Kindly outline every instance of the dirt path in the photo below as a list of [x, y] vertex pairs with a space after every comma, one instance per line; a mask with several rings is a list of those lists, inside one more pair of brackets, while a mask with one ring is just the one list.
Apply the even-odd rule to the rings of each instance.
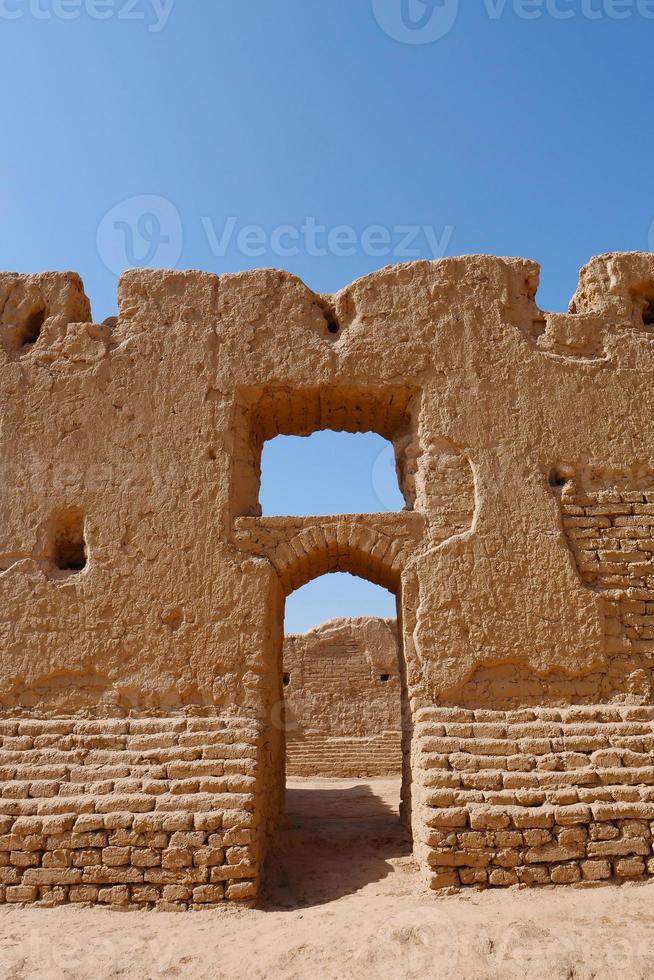
[[0, 909], [0, 978], [129, 978], [133, 980], [162, 977], [203, 978], [348, 978], [476, 978], [649, 978], [654, 976], [654, 885], [586, 889], [510, 890], [437, 897], [423, 891], [405, 836], [395, 815], [399, 783], [392, 780], [372, 780], [362, 785], [350, 780], [293, 780], [289, 784], [286, 824], [271, 858], [265, 894], [260, 909], [178, 914], [129, 912], [115, 913], [101, 909]]

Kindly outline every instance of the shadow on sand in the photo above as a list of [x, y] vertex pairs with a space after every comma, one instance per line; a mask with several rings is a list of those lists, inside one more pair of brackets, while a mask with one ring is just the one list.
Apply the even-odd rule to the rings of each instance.
[[286, 792], [286, 811], [279, 829], [271, 844], [265, 869], [263, 890], [259, 908], [270, 911], [289, 910], [328, 903], [358, 891], [371, 883], [380, 882], [395, 871], [397, 866], [411, 861], [411, 841], [400, 821], [397, 809], [384, 801], [368, 783], [315, 788], [289, 788]]

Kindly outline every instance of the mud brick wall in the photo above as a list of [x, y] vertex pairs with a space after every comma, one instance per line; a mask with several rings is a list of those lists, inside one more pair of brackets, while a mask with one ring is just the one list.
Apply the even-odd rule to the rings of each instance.
[[156, 907], [172, 910], [211, 905], [224, 900], [250, 901], [256, 893], [259, 846], [257, 768], [260, 738], [255, 726], [239, 719], [133, 719], [0, 721], [0, 902], [55, 904], [66, 902], [98, 902], [121, 907]]
[[509, 712], [435, 708], [418, 713], [413, 764], [419, 780], [418, 849], [431, 887], [531, 885], [646, 879], [654, 873], [654, 708], [597, 706], [556, 710], [545, 708]]
[[301, 738], [289, 734], [286, 744], [286, 776], [351, 778], [366, 778], [399, 775], [402, 769], [403, 746], [401, 731], [365, 736], [321, 736], [312, 732]]
[[654, 473], [642, 467], [639, 473], [611, 473], [583, 470], [568, 481], [561, 493], [563, 521], [579, 572], [587, 586], [603, 593], [605, 597], [605, 651], [611, 666], [603, 685], [603, 695], [614, 696], [619, 691], [645, 703], [654, 702]]
[[622, 470], [560, 464], [549, 473], [552, 493], [559, 503], [562, 526], [575, 569], [585, 587], [603, 598], [603, 651], [596, 664], [584, 672], [571, 674], [560, 669], [540, 675], [517, 662], [476, 669], [468, 680], [443, 698], [443, 703], [474, 708], [489, 708], [577, 704], [624, 703], [651, 705], [654, 701], [654, 470], [645, 466]]
[[323, 624], [305, 634], [285, 636], [283, 657], [287, 776], [375, 776], [400, 773], [402, 765], [401, 732], [402, 697], [396, 621], [392, 620], [363, 618], [336, 620]]
[[[0, 274], [0, 645], [0, 721], [5, 728], [0, 798], [4, 803], [3, 895], [6, 900], [79, 900], [191, 906], [222, 898], [252, 900], [284, 794], [284, 602], [295, 589], [328, 572], [349, 572], [390, 590], [396, 596], [402, 704], [403, 815], [413, 828], [417, 855], [434, 881], [471, 881], [466, 866], [490, 884], [533, 879], [537, 867], [552, 880], [588, 873], [587, 861], [608, 860], [611, 877], [648, 867], [647, 838], [649, 714], [652, 704], [652, 490], [654, 486], [654, 255], [637, 253], [600, 255], [584, 266], [568, 314], [542, 312], [536, 301], [540, 268], [531, 260], [470, 256], [384, 268], [329, 296], [317, 294], [290, 273], [269, 269], [219, 276], [201, 272], [132, 270], [119, 280], [117, 318], [94, 324], [82, 281], [74, 273]], [[304, 436], [323, 430], [376, 433], [393, 444], [404, 509], [388, 514], [262, 517], [259, 497], [263, 446], [278, 435]], [[425, 712], [436, 711], [433, 736], [443, 747], [424, 750], [417, 734]], [[489, 808], [502, 811], [497, 829], [471, 826]], [[472, 727], [472, 734], [445, 730], [446, 709], [464, 713], [448, 721]], [[517, 827], [530, 810], [552, 825]], [[599, 843], [626, 853], [594, 854]], [[583, 706], [598, 717], [566, 714]], [[630, 805], [644, 811], [600, 810]]]

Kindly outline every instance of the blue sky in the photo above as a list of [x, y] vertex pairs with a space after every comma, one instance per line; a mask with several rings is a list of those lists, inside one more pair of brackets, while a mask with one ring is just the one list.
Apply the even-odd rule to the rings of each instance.
[[[294, 514], [299, 516], [357, 512], [362, 513], [401, 510], [405, 504], [399, 489], [392, 446], [377, 434], [315, 433], [311, 438], [280, 437], [265, 444], [262, 461], [262, 478], [260, 499], [264, 515]], [[301, 632], [312, 627], [326, 618], [365, 615], [396, 616], [395, 597], [380, 587], [348, 574], [333, 574], [315, 580], [289, 597], [286, 607], [286, 623], [288, 631]]]
[[[279, 0], [0, 0], [0, 87], [4, 148], [0, 161], [0, 268], [24, 271], [73, 268], [82, 274], [98, 320], [115, 311], [116, 273], [133, 262], [228, 271], [271, 265], [287, 267], [318, 291], [330, 291], [388, 262], [478, 251], [531, 257], [544, 264], [540, 303], [547, 309], [565, 309], [581, 266], [591, 255], [614, 249], [648, 249], [654, 218], [652, 96], [653, 1], [639, 0]], [[359, 511], [370, 496], [371, 470], [379, 448], [372, 438], [338, 456], [333, 438], [319, 448], [272, 448], [267, 462], [273, 482], [289, 452], [319, 462], [326, 444], [334, 469], [319, 476], [327, 498], [344, 493], [342, 509]], [[338, 612], [393, 612], [392, 600], [372, 601], [369, 587], [324, 581], [289, 602], [289, 626], [298, 629]], [[280, 480], [268, 500], [276, 512], [298, 506]]]

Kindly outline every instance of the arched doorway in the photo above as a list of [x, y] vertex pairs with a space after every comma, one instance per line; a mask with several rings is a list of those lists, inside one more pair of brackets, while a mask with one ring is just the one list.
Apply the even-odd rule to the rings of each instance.
[[[281, 731], [270, 736], [280, 738], [277, 788], [282, 811], [277, 830], [270, 842], [264, 878], [264, 901], [277, 908], [287, 903], [311, 904], [327, 901], [382, 880], [393, 873], [397, 864], [411, 860], [411, 714], [403, 638], [402, 580], [398, 550], [391, 538], [362, 526], [358, 534], [340, 527], [338, 523], [326, 526], [320, 548], [306, 540], [307, 550], [300, 548], [301, 535], [283, 547], [288, 560], [278, 567], [280, 592], [280, 623], [287, 598], [307, 584], [332, 573], [350, 573], [389, 591], [396, 599], [397, 617], [393, 632], [396, 646], [395, 670], [379, 670], [376, 681], [380, 689], [388, 685], [397, 698], [396, 714], [398, 722], [396, 771], [369, 776], [364, 763], [359, 774], [356, 766], [348, 772], [346, 768], [328, 775], [322, 765], [326, 759], [317, 758], [312, 778], [310, 749], [303, 774], [286, 775], [287, 750], [294, 737], [294, 719], [283, 710], [278, 713]], [[285, 687], [293, 683], [284, 665], [283, 635], [280, 629], [278, 667], [279, 705], [285, 705]], [[339, 761], [338, 739], [329, 746], [331, 761]], [[339, 690], [333, 702], [343, 704], [345, 695]], [[342, 748], [352, 748], [353, 739], [343, 739]]]
[[[400, 737], [402, 761], [400, 823], [395, 805], [388, 809], [399, 832], [411, 827], [411, 781], [412, 705], [418, 704], [422, 668], [413, 647], [418, 591], [414, 560], [425, 539], [424, 516], [413, 509], [416, 490], [416, 468], [419, 455], [416, 432], [421, 393], [405, 385], [371, 389], [338, 385], [309, 388], [267, 387], [241, 388], [235, 414], [231, 506], [234, 542], [239, 549], [266, 560], [266, 566], [253, 566], [261, 582], [260, 607], [264, 617], [261, 629], [261, 661], [248, 676], [248, 684], [259, 692], [263, 721], [261, 760], [258, 779], [261, 852], [280, 853], [279, 844], [270, 845], [284, 807], [286, 739], [284, 712], [284, 625], [286, 598], [307, 584], [331, 573], [348, 573], [387, 590], [397, 600], [397, 692], [400, 703]], [[303, 451], [333, 439], [325, 454], [334, 464], [341, 435], [348, 434], [357, 445], [365, 446], [380, 437], [368, 465], [353, 482], [352, 493], [338, 503], [339, 477], [350, 464], [333, 466], [335, 480], [326, 496], [313, 491], [295, 494], [296, 483], [303, 487], [313, 468], [311, 463], [298, 466], [299, 456], [278, 460], [274, 493], [269, 482], [272, 445], [280, 436], [301, 440]], [[379, 670], [378, 684], [389, 682], [393, 670]], [[334, 850], [326, 841], [321, 851]], [[379, 865], [379, 852], [372, 862]]]

